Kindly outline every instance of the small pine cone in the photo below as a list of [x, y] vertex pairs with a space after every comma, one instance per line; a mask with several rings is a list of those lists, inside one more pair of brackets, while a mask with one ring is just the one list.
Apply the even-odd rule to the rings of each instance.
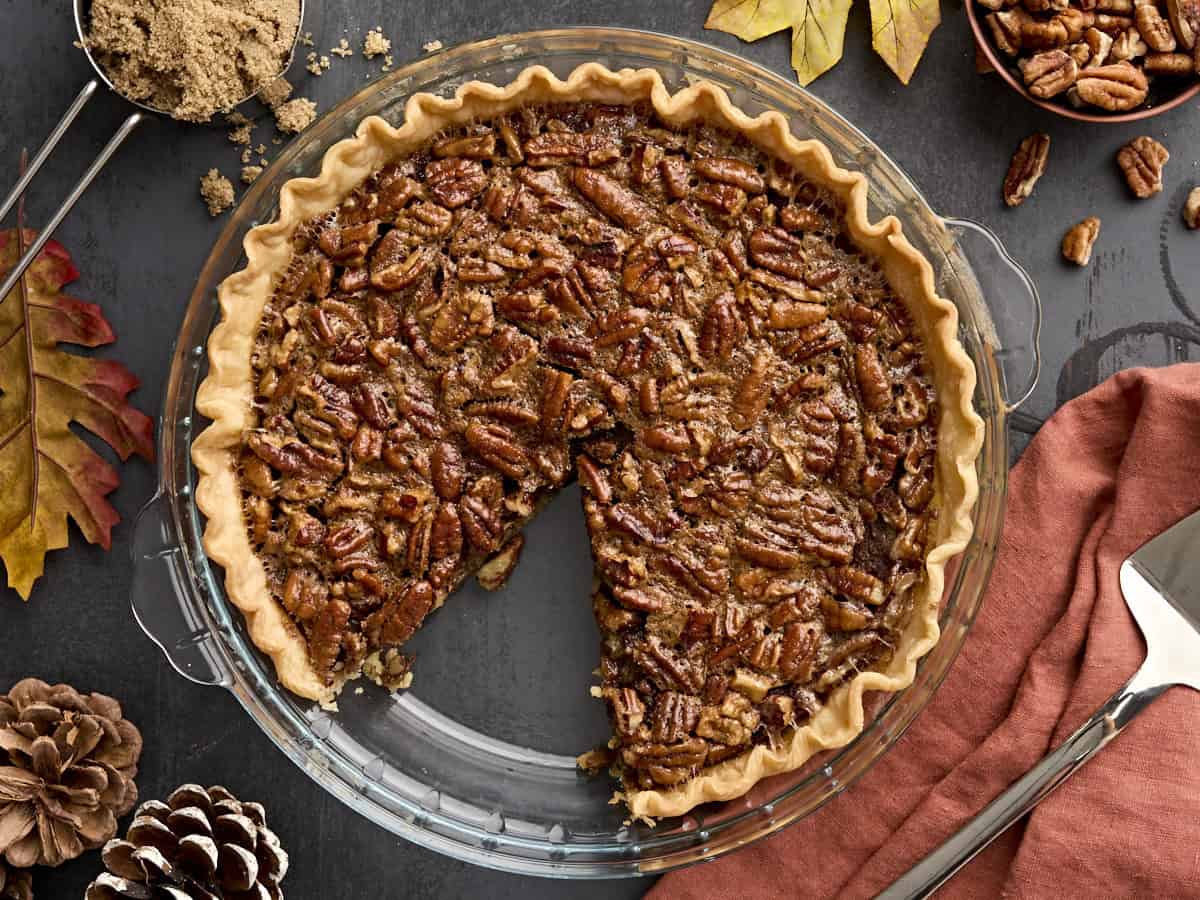
[[8, 868], [0, 856], [0, 900], [32, 900], [33, 896], [31, 873], [26, 869]]
[[85, 900], [257, 900], [283, 900], [280, 886], [290, 863], [275, 834], [265, 826], [265, 810], [259, 803], [241, 802], [223, 787], [204, 788], [186, 783], [171, 794], [165, 803], [150, 800], [139, 808], [124, 840], [110, 840], [101, 853], [107, 870], [86, 889]]
[[134, 780], [142, 747], [142, 736], [133, 724], [123, 718], [119, 702], [100, 693], [81, 694], [68, 685], [49, 685], [32, 677], [15, 684], [7, 695], [0, 695], [0, 802], [0, 851], [10, 868], [26, 868], [35, 864], [55, 866], [101, 846], [116, 833], [118, 818], [128, 812], [138, 800]]

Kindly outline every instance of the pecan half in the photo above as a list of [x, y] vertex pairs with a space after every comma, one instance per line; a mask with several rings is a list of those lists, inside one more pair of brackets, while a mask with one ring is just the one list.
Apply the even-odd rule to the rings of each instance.
[[1016, 207], [1030, 196], [1037, 182], [1044, 173], [1050, 147], [1050, 137], [1043, 133], [1035, 133], [1022, 140], [1013, 156], [1003, 184], [1003, 197], [1008, 207]]
[[1184, 221], [1188, 228], [1195, 230], [1200, 228], [1200, 186], [1196, 186], [1190, 191], [1186, 199], [1182, 212]]
[[486, 590], [491, 591], [499, 590], [507, 581], [519, 561], [524, 545], [524, 536], [516, 533], [499, 551], [480, 567], [476, 575], [478, 583]]
[[464, 206], [487, 187], [489, 178], [478, 159], [458, 158], [432, 160], [425, 168], [425, 178], [431, 195], [446, 208], [452, 210]]
[[1163, 18], [1156, 5], [1152, 2], [1144, 2], [1136, 5], [1134, 12], [1135, 24], [1142, 38], [1150, 49], [1159, 52], [1173, 52], [1176, 48], [1177, 42], [1169, 22]]
[[1093, 27], [1088, 29], [1083, 36], [1083, 40], [1088, 50], [1088, 57], [1084, 64], [1084, 68], [1093, 68], [1101, 66], [1107, 62], [1113, 46], [1114, 41], [1113, 37], [1102, 31]]
[[1145, 199], [1161, 191], [1163, 187], [1162, 176], [1163, 167], [1169, 158], [1169, 152], [1159, 141], [1147, 136], [1139, 136], [1121, 148], [1116, 155], [1116, 162], [1123, 173], [1130, 189], [1138, 198]]
[[750, 194], [762, 193], [766, 187], [764, 178], [754, 166], [735, 158], [715, 157], [698, 159], [693, 164], [694, 171], [708, 180], [735, 186]]
[[474, 421], [467, 426], [464, 436], [468, 445], [487, 465], [511, 478], [520, 478], [528, 470], [528, 458], [526, 452], [510, 430], [501, 425]]
[[635, 229], [649, 221], [652, 216], [650, 209], [634, 194], [626, 189], [618, 182], [601, 172], [584, 168], [576, 168], [571, 176], [574, 186], [605, 215], [629, 229]]
[[1043, 99], [1049, 99], [1065, 91], [1075, 83], [1078, 75], [1078, 65], [1064, 50], [1050, 50], [1019, 61], [1019, 66], [1027, 89], [1033, 96]]
[[701, 709], [701, 701], [699, 697], [668, 690], [658, 696], [651, 719], [651, 728], [650, 739], [656, 743], [673, 744], [689, 736], [698, 722]]
[[375, 613], [363, 624], [374, 645], [402, 644], [412, 636], [431, 610], [434, 602], [434, 591], [429, 582], [421, 580], [413, 583], [395, 597], [389, 600]]
[[1200, 0], [1166, 0], [1166, 7], [1171, 26], [1180, 46], [1186, 50], [1194, 50], [1200, 37]]
[[1145, 55], [1148, 49], [1136, 28], [1131, 26], [1120, 30], [1112, 36], [1113, 42], [1109, 55], [1110, 60], [1118, 62], [1123, 61], [1130, 61]]
[[1143, 71], [1148, 75], [1154, 76], [1158, 75], [1180, 77], [1190, 77], [1196, 74], [1195, 61], [1190, 53], [1149, 53], [1143, 63]]
[[411, 285], [431, 266], [436, 254], [435, 248], [428, 246], [419, 247], [410, 251], [405, 246], [403, 232], [393, 229], [377, 244], [371, 255], [370, 266], [370, 285], [385, 291], [399, 291]]
[[1088, 217], [1069, 229], [1062, 241], [1062, 254], [1065, 259], [1082, 267], [1089, 264], [1093, 246], [1098, 236], [1101, 224], [1101, 219], [1094, 217]]
[[1004, 11], [991, 13], [985, 18], [997, 47], [1008, 56], [1016, 56], [1022, 48], [1022, 30], [1025, 25], [1030, 24], [1035, 20], [1025, 10], [1019, 7], [1015, 7]]
[[[1144, 74], [1126, 60], [1111, 64], [1085, 69], [1075, 85], [1081, 99], [1085, 102], [1111, 112], [1129, 111], [1144, 102], [1148, 94], [1148, 83]], [[1115, 43], [1112, 56], [1117, 55]]]

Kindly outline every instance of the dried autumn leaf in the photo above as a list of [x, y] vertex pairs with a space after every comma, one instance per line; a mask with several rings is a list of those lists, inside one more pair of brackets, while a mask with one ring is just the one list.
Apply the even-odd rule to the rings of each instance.
[[747, 41], [753, 41], [786, 28], [792, 28], [792, 65], [801, 84], [806, 86], [838, 62], [842, 55], [845, 31], [852, 0], [715, 0], [705, 24], [706, 28], [724, 31]]
[[940, 23], [939, 0], [870, 0], [870, 7], [874, 48], [903, 83], [907, 85], [922, 55], [930, 37]]
[[[801, 85], [807, 85], [838, 62], [842, 56], [845, 31], [852, 0], [715, 0], [705, 24], [706, 28], [724, 31], [751, 42], [786, 28], [792, 28], [792, 64]], [[904, 84], [908, 83], [930, 37], [940, 22], [939, 0], [870, 0], [874, 48]]]
[[[119, 483], [117, 471], [69, 428], [73, 422], [107, 442], [124, 460], [134, 453], [153, 459], [153, 421], [127, 404], [127, 396], [138, 384], [137, 378], [119, 362], [69, 354], [58, 347], [65, 342], [92, 348], [114, 342], [115, 336], [97, 306], [61, 294], [61, 289], [79, 276], [65, 248], [51, 240], [9, 297], [0, 298], [0, 554], [7, 570], [9, 584], [27, 600], [35, 580], [42, 575], [45, 553], [68, 546], [67, 517], [73, 518], [87, 540], [109, 549], [112, 528], [120, 518], [106, 497]], [[11, 269], [35, 233], [14, 229], [0, 233], [0, 280]]]

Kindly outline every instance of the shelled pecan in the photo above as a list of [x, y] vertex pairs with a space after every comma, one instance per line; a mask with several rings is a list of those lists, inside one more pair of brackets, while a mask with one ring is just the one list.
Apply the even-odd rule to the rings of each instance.
[[1022, 140], [1013, 156], [1003, 184], [1003, 194], [1006, 204], [1011, 207], [1018, 206], [1031, 195], [1034, 187], [1045, 171], [1050, 147], [1050, 137], [1043, 133], [1036, 133]]
[[1062, 241], [1062, 253], [1065, 259], [1082, 267], [1089, 265], [1093, 247], [1098, 237], [1101, 224], [1100, 218], [1088, 217], [1069, 229]]
[[1163, 187], [1162, 176], [1163, 169], [1170, 155], [1166, 147], [1156, 140], [1147, 136], [1139, 136], [1120, 148], [1116, 156], [1117, 165], [1121, 170], [1130, 189], [1138, 198], [1145, 199], [1161, 191]]
[[1009, 58], [1031, 95], [1044, 100], [1058, 98], [1076, 108], [1093, 108], [1114, 113], [1127, 112], [1145, 104], [1152, 94], [1164, 100], [1200, 76], [1200, 51], [1197, 47], [1200, 30], [1200, 0], [973, 0], [986, 11], [984, 19], [994, 45]]

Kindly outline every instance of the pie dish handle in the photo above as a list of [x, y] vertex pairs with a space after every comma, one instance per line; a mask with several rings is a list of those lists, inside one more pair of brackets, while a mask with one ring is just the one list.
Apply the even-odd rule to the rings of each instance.
[[954, 277], [962, 269], [953, 265], [952, 254], [957, 251], [968, 260], [978, 288], [991, 315], [991, 321], [984, 324], [984, 337], [1003, 374], [1007, 413], [1011, 414], [1029, 399], [1037, 385], [1041, 367], [1040, 337], [1042, 324], [1042, 304], [1038, 290], [1030, 275], [1012, 256], [990, 228], [969, 219], [946, 217], [941, 219], [944, 241], [941, 251], [947, 256], [947, 277]]
[[202, 612], [203, 604], [194, 593], [203, 589], [190, 571], [189, 561], [173, 519], [171, 499], [161, 488], [139, 513], [134, 524], [132, 545], [133, 577], [131, 592], [131, 605], [136, 620], [143, 631], [163, 652], [171, 666], [184, 678], [201, 685], [230, 687], [233, 682], [232, 675], [222, 661], [213, 627]]

